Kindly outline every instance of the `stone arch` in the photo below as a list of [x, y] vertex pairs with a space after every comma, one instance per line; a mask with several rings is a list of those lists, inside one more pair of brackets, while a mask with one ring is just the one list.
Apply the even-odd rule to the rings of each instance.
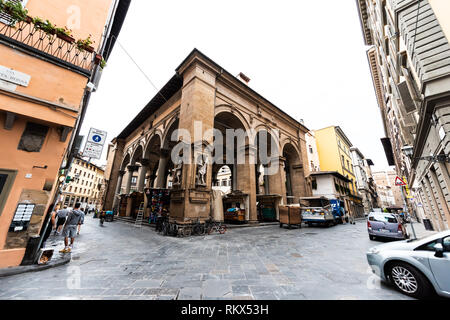
[[227, 104], [222, 104], [215, 107], [215, 119], [219, 114], [224, 113], [229, 113], [239, 119], [242, 124], [244, 130], [249, 131], [251, 130], [251, 127], [247, 120], [241, 111], [240, 111], [235, 107], [231, 105]]
[[280, 149], [281, 153], [279, 154], [282, 154], [282, 152], [288, 144], [292, 145], [292, 146], [295, 150], [297, 153], [300, 160], [301, 160], [301, 156], [302, 154], [298, 145], [292, 138], [288, 137], [283, 139], [282, 140], [280, 144]]
[[120, 170], [125, 170], [127, 165], [130, 163], [131, 159], [131, 153], [129, 152], [127, 152], [123, 158], [122, 163], [120, 167]]
[[282, 155], [284, 159], [284, 171], [286, 183], [286, 194], [288, 198], [288, 203], [298, 203], [300, 197], [306, 196], [306, 183], [304, 171], [304, 165], [302, 161], [301, 154], [293, 141], [286, 139], [282, 151]]
[[131, 163], [133, 166], [136, 162], [140, 162], [141, 159], [143, 159], [144, 153], [144, 148], [142, 144], [140, 143], [138, 143], [135, 148], [133, 154], [131, 158]]
[[164, 133], [163, 131], [161, 139], [162, 145], [161, 143], [162, 148], [169, 148], [171, 143], [172, 142], [172, 144], [177, 142], [171, 141], [171, 136], [174, 130], [178, 129], [179, 121], [179, 117], [178, 113], [172, 117], [164, 128]]

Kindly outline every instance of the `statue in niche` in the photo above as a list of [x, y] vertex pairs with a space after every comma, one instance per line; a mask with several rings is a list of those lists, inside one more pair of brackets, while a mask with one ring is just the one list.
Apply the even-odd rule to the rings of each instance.
[[174, 179], [173, 184], [176, 185], [181, 185], [182, 173], [183, 163], [181, 159], [180, 159], [174, 169], [173, 168], [174, 174]]
[[197, 167], [196, 180], [196, 184], [199, 186], [206, 186], [206, 182], [207, 168], [208, 163], [207, 159], [208, 159], [206, 155], [200, 155], [197, 159]]

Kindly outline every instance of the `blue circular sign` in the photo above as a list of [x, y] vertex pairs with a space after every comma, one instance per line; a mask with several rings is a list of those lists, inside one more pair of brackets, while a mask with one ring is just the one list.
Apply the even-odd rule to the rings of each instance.
[[94, 135], [92, 138], [93, 141], [98, 143], [99, 142], [102, 140], [102, 137], [98, 135]]

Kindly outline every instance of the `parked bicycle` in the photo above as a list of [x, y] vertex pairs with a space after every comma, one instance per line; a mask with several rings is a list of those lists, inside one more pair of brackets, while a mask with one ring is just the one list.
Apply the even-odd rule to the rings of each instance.
[[227, 229], [226, 225], [225, 225], [220, 222], [215, 221], [211, 219], [210, 219], [205, 222], [205, 229], [208, 234], [210, 234], [214, 232], [219, 232], [217, 233], [224, 234], [227, 230]]

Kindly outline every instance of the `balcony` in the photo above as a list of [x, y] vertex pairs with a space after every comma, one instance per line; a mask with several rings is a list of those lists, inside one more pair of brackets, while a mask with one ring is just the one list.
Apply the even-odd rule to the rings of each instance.
[[89, 77], [95, 65], [94, 62], [95, 53], [93, 48], [89, 47], [85, 49], [80, 49], [73, 38], [55, 33], [53, 34], [45, 32], [32, 22], [28, 21], [21, 21], [13, 25], [0, 23], [0, 43], [5, 43], [23, 51], [36, 55], [45, 60], [79, 72]]

